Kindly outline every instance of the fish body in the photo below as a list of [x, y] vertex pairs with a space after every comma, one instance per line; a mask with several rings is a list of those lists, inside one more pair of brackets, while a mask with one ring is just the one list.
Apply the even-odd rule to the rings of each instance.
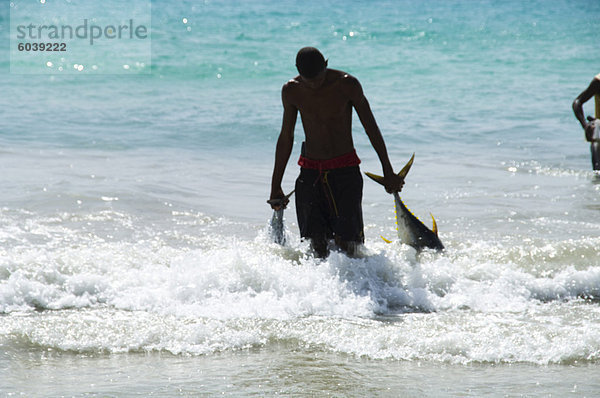
[[[419, 251], [428, 248], [441, 251], [445, 248], [438, 236], [437, 225], [435, 220], [432, 215], [433, 223], [433, 231], [424, 225], [405, 205], [401, 199], [398, 192], [393, 192], [396, 212], [396, 220], [398, 236], [402, 243], [409, 245]], [[405, 178], [412, 165], [414, 158], [414, 153], [410, 159], [398, 175]], [[384, 177], [367, 172], [366, 175], [375, 181], [384, 185]]]
[[286, 244], [287, 240], [285, 232], [284, 221], [284, 210], [290, 198], [295, 191], [292, 191], [291, 193], [280, 199], [276, 199], [267, 201], [268, 203], [280, 206], [278, 210], [274, 210], [270, 223], [269, 233], [270, 237], [273, 242], [282, 246]]
[[283, 207], [278, 210], [274, 210], [270, 223], [270, 236], [272, 241], [277, 244], [281, 245], [285, 245], [287, 240], [286, 238], [284, 225], [283, 221], [284, 211]]
[[437, 234], [437, 226], [435, 220], [432, 215], [433, 223], [433, 230], [430, 229], [415, 216], [410, 211], [403, 203], [398, 193], [393, 193], [395, 203], [397, 230], [399, 239], [404, 243], [413, 247], [418, 251], [428, 248], [440, 251], [444, 249], [443, 245]]

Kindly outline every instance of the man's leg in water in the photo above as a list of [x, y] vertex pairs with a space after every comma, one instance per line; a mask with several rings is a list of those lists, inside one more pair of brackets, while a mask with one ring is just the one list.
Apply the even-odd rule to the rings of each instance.
[[344, 252], [345, 252], [348, 257], [352, 257], [353, 258], [358, 257], [358, 249], [361, 244], [361, 242], [351, 241], [345, 241], [338, 239], [336, 239], [336, 245]]
[[319, 179], [321, 174], [317, 170], [301, 169], [300, 175], [296, 181], [295, 191], [297, 219], [301, 237], [304, 239], [309, 238], [311, 245], [311, 249], [316, 257], [325, 258], [329, 255], [328, 242], [332, 235], [327, 213], [327, 204], [322, 185]]
[[343, 251], [350, 257], [357, 257], [360, 245], [364, 242], [364, 238], [362, 212], [362, 196], [363, 182], [359, 167], [355, 166], [332, 171], [329, 175], [328, 183], [337, 215], [331, 221], [333, 232], [335, 236], [335, 242], [339, 249]]
[[311, 248], [315, 256], [319, 258], [326, 258], [329, 254], [328, 241], [324, 235], [310, 238]]

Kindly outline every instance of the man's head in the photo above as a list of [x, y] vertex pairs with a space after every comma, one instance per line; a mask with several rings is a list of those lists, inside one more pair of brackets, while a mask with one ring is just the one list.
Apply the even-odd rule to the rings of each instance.
[[313, 79], [323, 71], [324, 71], [327, 66], [327, 62], [319, 50], [313, 47], [305, 47], [300, 49], [296, 57], [296, 66], [300, 75], [304, 78], [309, 79]]

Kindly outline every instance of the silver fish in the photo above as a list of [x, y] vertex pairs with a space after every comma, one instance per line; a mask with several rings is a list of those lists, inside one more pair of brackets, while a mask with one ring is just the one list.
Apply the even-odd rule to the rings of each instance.
[[[393, 193], [395, 203], [397, 231], [399, 239], [405, 244], [410, 245], [418, 251], [428, 248], [434, 249], [440, 251], [445, 248], [438, 236], [437, 224], [433, 216], [433, 230], [431, 230], [415, 217], [403, 203], [397, 191]], [[414, 159], [414, 153], [410, 160], [398, 174], [400, 176], [405, 178], [413, 163]], [[365, 174], [372, 179], [380, 184], [384, 185], [384, 177], [367, 172]], [[391, 242], [382, 237], [387, 243]]]
[[286, 244], [287, 240], [285, 233], [284, 222], [283, 223], [284, 215], [284, 210], [291, 196], [295, 191], [292, 192], [281, 199], [268, 200], [269, 204], [279, 205], [281, 207], [277, 210], [274, 210], [273, 215], [271, 219], [269, 231], [270, 236], [272, 241], [282, 246]]

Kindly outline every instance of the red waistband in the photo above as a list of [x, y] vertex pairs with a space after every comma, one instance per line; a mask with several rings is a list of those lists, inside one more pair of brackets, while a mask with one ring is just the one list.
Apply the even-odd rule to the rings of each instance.
[[358, 166], [361, 162], [357, 155], [355, 149], [353, 151], [335, 158], [323, 160], [316, 160], [307, 158], [303, 156], [300, 156], [298, 163], [302, 168], [320, 170], [325, 170], [336, 169], [345, 167]]

